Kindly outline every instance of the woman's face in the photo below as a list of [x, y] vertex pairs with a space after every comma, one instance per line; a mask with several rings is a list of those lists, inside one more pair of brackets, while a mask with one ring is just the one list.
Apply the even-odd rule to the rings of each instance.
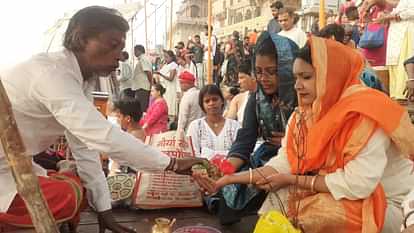
[[203, 106], [205, 111], [207, 115], [221, 115], [223, 111], [224, 103], [222, 99], [221, 99], [219, 95], [212, 95], [206, 94], [203, 98]]
[[150, 93], [153, 98], [158, 98], [160, 96], [160, 92], [158, 90], [157, 91], [155, 87], [153, 87], [152, 86], [151, 91]]
[[296, 79], [295, 88], [297, 92], [298, 98], [300, 99], [300, 103], [304, 105], [311, 105], [317, 97], [316, 88], [316, 78], [315, 71], [312, 65], [311, 65], [302, 59], [298, 58], [294, 61], [293, 69], [293, 73]]
[[262, 88], [266, 95], [272, 95], [276, 93], [278, 89], [277, 65], [276, 57], [257, 55], [256, 57], [256, 71], [257, 81], [261, 84]]

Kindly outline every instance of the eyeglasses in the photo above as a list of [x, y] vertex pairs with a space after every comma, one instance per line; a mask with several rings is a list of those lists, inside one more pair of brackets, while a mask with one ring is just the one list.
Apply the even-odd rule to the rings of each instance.
[[258, 78], [262, 78], [266, 77], [269, 78], [273, 77], [277, 75], [278, 69], [275, 67], [269, 67], [271, 68], [259, 69], [256, 68], [256, 72], [255, 73], [257, 78], [260, 79]]

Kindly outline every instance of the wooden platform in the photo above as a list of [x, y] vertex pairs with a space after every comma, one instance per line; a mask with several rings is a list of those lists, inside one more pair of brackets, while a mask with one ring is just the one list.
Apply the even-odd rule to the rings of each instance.
[[[151, 228], [154, 222], [154, 219], [159, 217], [174, 218], [178, 219], [174, 229], [185, 226], [204, 225], [214, 227], [225, 233], [252, 233], [258, 216], [251, 216], [243, 218], [242, 221], [231, 226], [221, 226], [216, 216], [212, 215], [202, 208], [189, 208], [187, 209], [178, 209], [156, 210], [132, 210], [118, 209], [114, 210], [117, 221], [122, 224], [136, 229], [138, 233], [151, 233]], [[79, 233], [83, 233], [98, 232], [98, 228], [96, 215], [90, 211], [84, 211], [81, 216], [81, 223], [79, 229]]]

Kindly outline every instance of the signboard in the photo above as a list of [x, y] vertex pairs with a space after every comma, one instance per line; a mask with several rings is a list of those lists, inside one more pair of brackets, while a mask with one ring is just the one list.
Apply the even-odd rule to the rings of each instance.
[[[175, 207], [199, 207], [203, 205], [201, 193], [197, 184], [192, 180], [190, 176], [178, 175], [171, 172], [138, 172], [137, 177], [136, 186], [133, 197], [134, 206], [144, 209], [177, 208]], [[194, 153], [190, 138], [178, 141], [179, 147], [176, 147], [177, 143], [176, 135], [176, 131], [170, 131], [165, 133], [147, 137], [146, 143], [156, 147], [168, 156], [176, 158], [185, 157], [194, 157]]]
[[[318, 10], [319, 8], [319, 0], [302, 0], [302, 9], [305, 10]], [[325, 8], [327, 11], [330, 10], [337, 11], [339, 7], [340, 2], [343, 2], [340, 0], [325, 0]]]

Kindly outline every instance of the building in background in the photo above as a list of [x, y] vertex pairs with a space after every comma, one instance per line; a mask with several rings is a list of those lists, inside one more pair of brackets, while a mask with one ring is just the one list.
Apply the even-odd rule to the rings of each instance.
[[[302, 11], [298, 12], [301, 17], [301, 25], [304, 31], [306, 32], [310, 32], [313, 24], [318, 23], [319, 13], [319, 0], [302, 0]], [[326, 17], [334, 17], [338, 14], [338, 10], [340, 3], [344, 2], [344, 0], [325, 0], [325, 5]]]
[[[215, 32], [218, 38], [222, 40], [231, 35], [233, 31], [239, 31], [241, 35], [245, 35], [254, 30], [261, 31], [265, 29], [272, 16], [271, 14], [270, 5], [276, 0], [213, 0], [213, 15]], [[291, 7], [299, 10], [301, 1], [299, 0], [281, 0], [286, 7]]]
[[208, 1], [204, 0], [183, 0], [179, 9], [176, 13], [174, 22], [173, 23], [173, 45], [180, 41], [186, 43], [189, 37], [192, 37], [196, 34], [202, 34], [205, 30], [204, 28], [207, 24], [208, 5]]

